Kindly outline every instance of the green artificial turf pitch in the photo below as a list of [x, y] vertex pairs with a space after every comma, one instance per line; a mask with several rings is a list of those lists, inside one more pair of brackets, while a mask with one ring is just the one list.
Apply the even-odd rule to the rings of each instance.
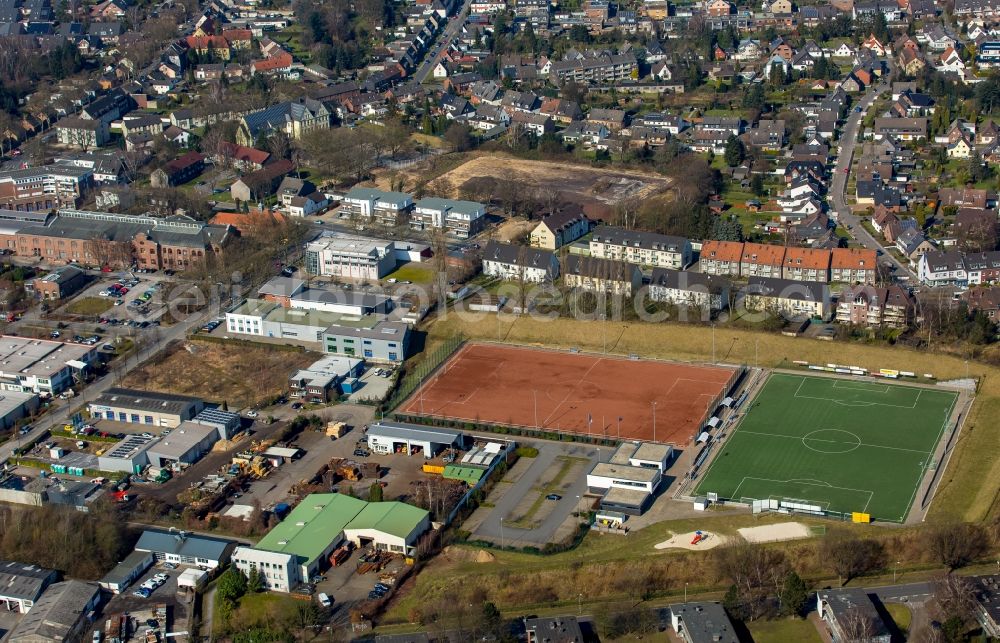
[[749, 402], [737, 428], [732, 432], [697, 486], [696, 494], [718, 493], [719, 497], [736, 501], [765, 500], [788, 500], [821, 507], [825, 511], [869, 513], [874, 520], [903, 522], [925, 471], [936, 464], [931, 460], [958, 396], [954, 392], [894, 384], [772, 373], [761, 392]]

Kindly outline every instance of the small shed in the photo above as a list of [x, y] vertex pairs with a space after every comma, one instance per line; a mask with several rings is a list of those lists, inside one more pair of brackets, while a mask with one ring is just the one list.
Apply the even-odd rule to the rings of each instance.
[[195, 568], [188, 568], [182, 572], [177, 581], [178, 591], [190, 591], [195, 592], [202, 588], [207, 583], [208, 577], [208, 572]]
[[708, 507], [709, 503], [708, 499], [704, 496], [700, 496], [695, 498], [693, 505], [694, 510], [699, 511], [706, 511]]

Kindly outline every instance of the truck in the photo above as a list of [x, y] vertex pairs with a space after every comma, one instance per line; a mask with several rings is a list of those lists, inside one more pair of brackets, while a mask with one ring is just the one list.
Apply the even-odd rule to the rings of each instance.
[[128, 636], [128, 617], [123, 614], [116, 614], [107, 619], [105, 626], [105, 641], [108, 643], [124, 643]]
[[341, 546], [330, 555], [329, 560], [332, 567], [336, 567], [343, 564], [348, 558], [351, 550], [345, 546]]
[[326, 435], [332, 439], [336, 439], [342, 437], [348, 430], [346, 423], [342, 422], [331, 421], [327, 423], [326, 431]]

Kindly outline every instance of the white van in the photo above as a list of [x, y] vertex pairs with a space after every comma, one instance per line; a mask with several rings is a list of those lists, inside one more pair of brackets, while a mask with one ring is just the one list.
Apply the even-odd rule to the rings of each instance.
[[318, 602], [324, 607], [330, 607], [332, 604], [332, 602], [328, 595], [324, 593], [318, 593], [317, 598]]

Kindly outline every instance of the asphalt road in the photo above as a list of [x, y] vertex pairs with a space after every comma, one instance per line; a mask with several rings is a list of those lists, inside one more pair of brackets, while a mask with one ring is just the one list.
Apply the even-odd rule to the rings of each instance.
[[839, 146], [838, 158], [835, 168], [830, 190], [831, 201], [839, 222], [843, 227], [848, 228], [853, 238], [867, 248], [883, 252], [878, 261], [890, 261], [895, 267], [897, 277], [910, 277], [916, 284], [916, 275], [903, 263], [890, 253], [884, 252], [882, 244], [871, 235], [861, 224], [861, 218], [854, 214], [848, 206], [846, 199], [846, 188], [861, 123], [867, 112], [879, 94], [890, 88], [891, 74], [887, 78], [869, 90], [857, 105], [862, 108], [860, 112], [852, 110], [842, 131]]
[[[59, 408], [52, 409], [31, 425], [32, 429], [26, 436], [17, 436], [0, 448], [0, 465], [12, 456], [13, 449], [22, 444], [38, 438], [46, 431], [69, 420], [69, 410], [94, 400], [115, 384], [117, 378], [110, 371], [108, 374], [84, 388], [81, 394]], [[147, 343], [140, 343], [139, 353], [127, 356], [123, 375], [156, 355], [172, 341], [183, 338], [191, 329], [204, 323], [215, 311], [210, 307], [204, 311], [193, 316], [189, 320], [166, 327], [159, 327], [158, 332], [146, 334], [149, 339]]]
[[453, 39], [458, 35], [469, 13], [471, 6], [471, 0], [464, 0], [462, 7], [458, 14], [450, 20], [444, 31], [438, 39], [435, 47], [437, 47], [435, 54], [426, 56], [414, 74], [414, 78], [417, 83], [423, 83], [431, 73], [434, 67], [440, 59]]

